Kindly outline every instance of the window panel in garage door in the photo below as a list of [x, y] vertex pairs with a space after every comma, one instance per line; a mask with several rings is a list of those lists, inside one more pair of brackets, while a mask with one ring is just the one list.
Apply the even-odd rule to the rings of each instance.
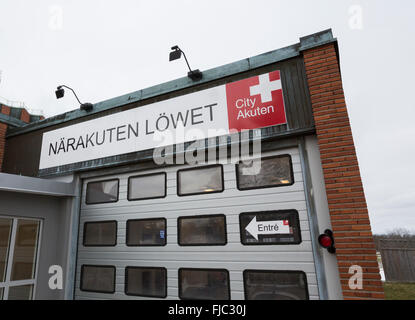
[[186, 245], [226, 245], [227, 240], [226, 235], [226, 219], [225, 215], [212, 215], [208, 216], [202, 215], [204, 216], [179, 217], [178, 222], [178, 243], [183, 246]]
[[117, 179], [113, 179], [115, 180], [98, 181], [87, 184], [86, 191], [86, 204], [97, 204], [114, 202], [118, 202], [118, 192], [119, 180]]
[[[264, 188], [290, 185], [294, 183], [293, 176], [291, 157], [290, 155], [280, 155], [278, 156], [268, 157], [260, 159], [256, 159], [248, 161], [242, 161], [237, 164], [237, 184], [239, 190], [247, 190], [259, 188]], [[254, 173], [256, 174], [249, 174]]]
[[244, 277], [245, 297], [249, 300], [304, 300], [308, 299], [307, 279], [304, 272], [292, 271], [260, 270], [244, 270]]
[[166, 196], [166, 174], [164, 173], [143, 175], [133, 177], [129, 177], [128, 182], [128, 200], [132, 201], [135, 200], [145, 200], [149, 199], [162, 198]]
[[82, 265], [81, 270], [81, 290], [102, 293], [113, 293], [115, 290], [115, 274], [116, 270], [114, 266], [90, 265]]
[[200, 194], [204, 194], [223, 191], [223, 170], [221, 165], [215, 165], [211, 166], [207, 166], [198, 168], [191, 168], [178, 171], [177, 177], [178, 181], [178, 195], [183, 196], [187, 195], [187, 196]]
[[155, 297], [162, 298], [166, 297], [167, 293], [167, 271], [165, 268], [151, 267], [127, 267], [125, 271], [125, 290], [126, 294], [130, 295], [148, 297]]
[[127, 221], [126, 242], [126, 246], [164, 246], [166, 243], [166, 218], [159, 218], [157, 219], [151, 219], [129, 220]]
[[192, 299], [215, 300], [226, 300], [230, 299], [229, 274], [227, 270], [203, 269], [179, 269], [179, 295], [181, 299]]
[[117, 238], [117, 221], [97, 221], [95, 222], [86, 222], [84, 225], [84, 236], [83, 241], [84, 239], [83, 246], [115, 246]]

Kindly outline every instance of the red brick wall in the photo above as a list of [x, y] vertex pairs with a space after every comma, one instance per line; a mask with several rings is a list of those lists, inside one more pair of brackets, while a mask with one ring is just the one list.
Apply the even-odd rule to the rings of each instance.
[[23, 108], [21, 111], [20, 120], [22, 120], [24, 122], [29, 123], [30, 121], [30, 115], [27, 111], [27, 110]]
[[1, 105], [1, 111], [3, 114], [10, 115], [11, 110], [10, 107], [3, 105]]
[[[331, 221], [337, 250], [336, 254], [344, 299], [384, 299], [384, 292], [380, 276], [363, 187], [362, 183], [343, 91], [338, 61], [334, 44], [330, 44], [308, 50], [303, 52], [306, 72], [314, 116], [322, 163]], [[348, 273], [350, 265], [357, 265], [363, 268], [363, 288], [353, 290], [348, 287], [349, 280], [352, 275]]]
[[[2, 170], [2, 165], [3, 163], [5, 146], [6, 138], [7, 124], [3, 123], [0, 122], [0, 173]], [[0, 112], [7, 115], [10, 115], [10, 108], [6, 106], [1, 105], [0, 108]]]
[[[7, 124], [3, 123], [0, 122], [0, 171], [1, 173], [5, 149], [5, 139], [7, 128]], [[20, 114], [20, 120], [26, 123], [30, 123], [30, 115], [26, 109], [22, 108]], [[4, 105], [0, 105], [0, 112], [7, 115], [10, 115], [11, 111], [10, 107]], [[44, 118], [42, 115], [40, 118], [42, 121]]]
[[7, 125], [3, 123], [0, 122], [0, 171], [1, 173], [4, 155], [5, 145], [5, 138], [7, 129]]

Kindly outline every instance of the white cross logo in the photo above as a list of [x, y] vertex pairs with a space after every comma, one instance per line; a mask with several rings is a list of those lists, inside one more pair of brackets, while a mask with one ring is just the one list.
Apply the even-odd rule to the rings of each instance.
[[272, 81], [269, 80], [269, 74], [261, 74], [263, 75], [259, 75], [259, 84], [254, 86], [250, 87], [250, 94], [251, 96], [255, 95], [260, 94], [262, 103], [268, 102], [272, 101], [272, 97], [271, 92], [273, 91], [280, 90], [282, 89], [281, 84], [281, 79]]

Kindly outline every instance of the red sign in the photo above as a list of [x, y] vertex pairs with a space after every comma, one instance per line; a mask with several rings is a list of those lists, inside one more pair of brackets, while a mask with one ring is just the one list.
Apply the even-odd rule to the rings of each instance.
[[235, 82], [226, 84], [226, 89], [229, 129], [235, 129], [239, 131], [246, 129], [253, 129], [277, 125], [286, 123], [286, 119], [281, 80], [280, 75], [280, 71], [275, 71]]

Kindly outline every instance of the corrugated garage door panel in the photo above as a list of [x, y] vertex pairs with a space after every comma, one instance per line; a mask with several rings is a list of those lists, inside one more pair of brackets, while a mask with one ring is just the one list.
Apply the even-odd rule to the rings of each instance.
[[[113, 247], [83, 247], [83, 233], [80, 231], [76, 280], [76, 299], [147, 299], [143, 297], [128, 296], [124, 294], [125, 266], [163, 267], [167, 269], [167, 299], [178, 299], [178, 268], [214, 268], [227, 269], [230, 273], [231, 299], [244, 299], [243, 270], [250, 269], [273, 270], [297, 270], [306, 272], [310, 299], [318, 299], [318, 293], [304, 190], [299, 153], [296, 148], [262, 155], [291, 154], [295, 184], [288, 186], [240, 191], [236, 187], [235, 164], [224, 164], [224, 191], [220, 193], [196, 195], [181, 197], [177, 196], [177, 170], [191, 166], [168, 167], [162, 170], [152, 170], [95, 178], [84, 181], [81, 209], [80, 230], [83, 230], [84, 222], [106, 220], [116, 220], [118, 224], [117, 231], [117, 245]], [[239, 214], [243, 212], [252, 212], [292, 209], [298, 210], [302, 241], [299, 245], [264, 245], [246, 246], [241, 244]], [[206, 215], [226, 214], [227, 244], [223, 246], [178, 246], [177, 241], [177, 218], [183, 216]], [[126, 247], [126, 220], [144, 218], [167, 218], [167, 246], [147, 247]], [[167, 172], [167, 194], [166, 198], [135, 201], [127, 201], [127, 191], [128, 177], [155, 172]], [[116, 267], [116, 292], [112, 294], [80, 291], [80, 269], [82, 264], [101, 265], [111, 265]], [[85, 200], [86, 183], [105, 179], [119, 178], [119, 201], [114, 203], [86, 205]]]

